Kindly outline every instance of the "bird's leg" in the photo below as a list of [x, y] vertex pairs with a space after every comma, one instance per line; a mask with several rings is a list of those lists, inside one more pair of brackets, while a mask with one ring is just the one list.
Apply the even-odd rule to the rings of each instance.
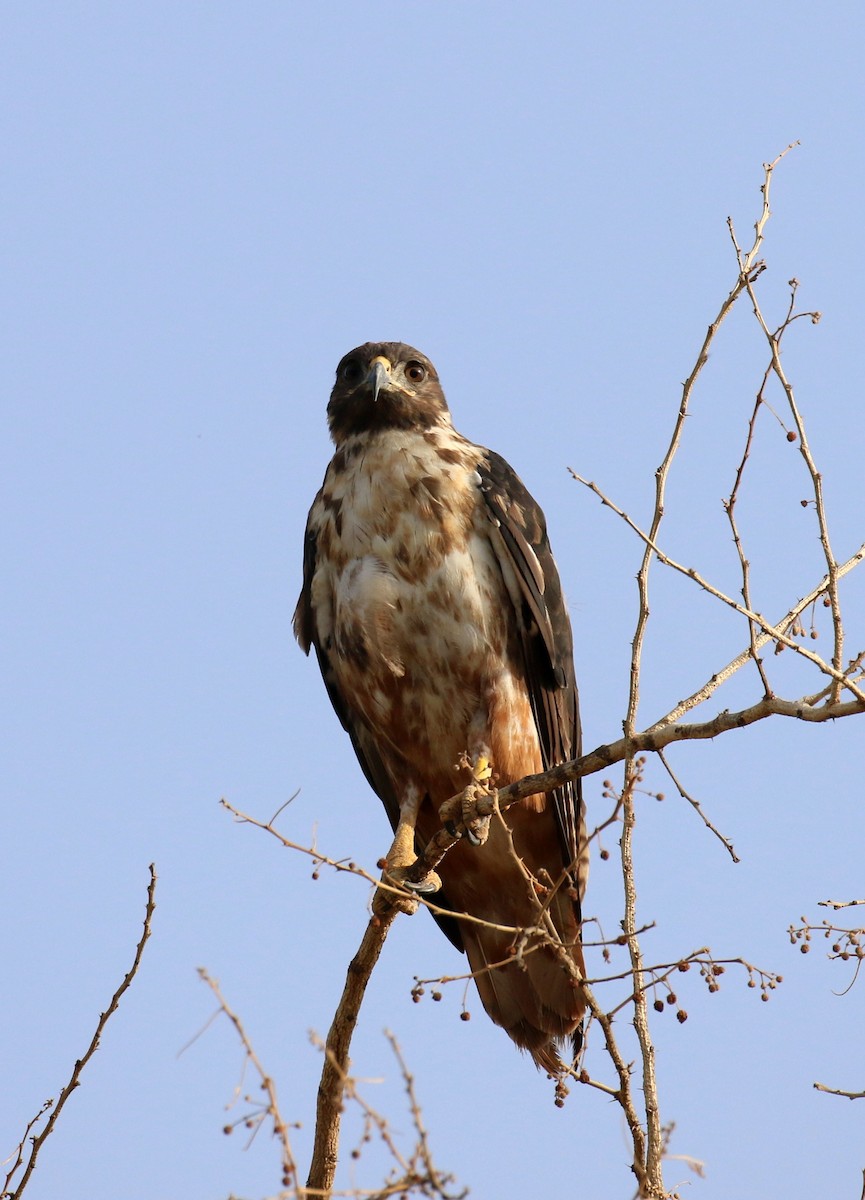
[[465, 827], [467, 840], [474, 846], [483, 845], [488, 839], [491, 816], [477, 816], [476, 803], [479, 794], [486, 794], [489, 790], [489, 781], [492, 775], [492, 764], [487, 754], [480, 753], [473, 756], [471, 766], [472, 782], [463, 794], [462, 809], [463, 822]]
[[409, 787], [400, 806], [400, 815], [392, 845], [384, 861], [384, 876], [410, 890], [422, 894], [431, 894], [441, 889], [441, 880], [436, 872], [431, 871], [420, 880], [416, 882], [408, 878], [409, 869], [415, 864], [417, 858], [415, 850], [415, 827], [422, 800], [421, 792], [415, 787]]
[[471, 781], [463, 791], [443, 804], [439, 810], [440, 819], [448, 828], [459, 823], [463, 826], [465, 839], [473, 846], [479, 846], [485, 843], [489, 835], [491, 817], [487, 815], [479, 816], [477, 812], [477, 801], [480, 796], [489, 794], [492, 765], [488, 752], [482, 750], [465, 759], [463, 764], [470, 773]]

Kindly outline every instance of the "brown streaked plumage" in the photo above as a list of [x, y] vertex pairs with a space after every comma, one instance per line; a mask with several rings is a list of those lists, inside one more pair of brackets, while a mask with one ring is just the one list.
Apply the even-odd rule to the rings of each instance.
[[[295, 634], [305, 652], [314, 647], [331, 701], [350, 738], [368, 782], [382, 800], [396, 835], [387, 866], [403, 870], [439, 826], [438, 808], [466, 786], [465, 758], [481, 766], [488, 759], [500, 786], [580, 754], [580, 732], [570, 626], [541, 510], [504, 459], [456, 433], [435, 369], [426, 357], [403, 343], [366, 343], [341, 360], [326, 414], [336, 450], [309, 515], [305, 542], [303, 587], [294, 617]], [[515, 936], [455, 917], [438, 921], [455, 945], [467, 953], [486, 1012], [543, 1068], [555, 1074], [562, 1069], [556, 1046], [571, 1035], [578, 1047], [585, 1002], [550, 949], [544, 948], [489, 971], [484, 968], [507, 959]], [[588, 868], [578, 783], [516, 804], [504, 815], [517, 853], [540, 886], [559, 884], [549, 895], [549, 912], [580, 973], [584, 972], [580, 936], [580, 905]], [[498, 925], [520, 928], [535, 924], [530, 887], [509, 849], [507, 831], [494, 819], [483, 846], [463, 839], [440, 863], [441, 890], [435, 903]]]

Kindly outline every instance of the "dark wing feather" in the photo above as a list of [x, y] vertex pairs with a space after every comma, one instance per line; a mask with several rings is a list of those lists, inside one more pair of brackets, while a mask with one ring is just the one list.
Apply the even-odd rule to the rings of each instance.
[[[295, 636], [304, 653], [308, 655], [315, 634], [314, 619], [311, 600], [311, 586], [316, 564], [317, 544], [316, 536], [308, 520], [304, 538], [303, 561], [303, 579], [301, 592], [293, 616], [293, 625]], [[309, 517], [319, 502], [321, 493], [319, 491]]]
[[[478, 467], [484, 501], [495, 530], [491, 540], [516, 609], [530, 698], [545, 768], [579, 757], [582, 749], [571, 629], [556, 565], [549, 544], [543, 512], [506, 460], [489, 450]], [[569, 868], [581, 894], [584, 872], [578, 868], [585, 851], [582, 835], [582, 796], [580, 780], [553, 792], [555, 815], [561, 843], [564, 865]]]

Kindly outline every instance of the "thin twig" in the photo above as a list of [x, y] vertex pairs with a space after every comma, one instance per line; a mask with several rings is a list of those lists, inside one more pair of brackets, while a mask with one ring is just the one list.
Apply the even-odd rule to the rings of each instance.
[[[274, 838], [285, 848], [302, 854], [312, 859], [316, 869], [321, 866], [326, 866], [337, 872], [353, 875], [367, 882], [380, 893], [385, 894], [395, 901], [403, 901], [408, 896], [435, 916], [442, 916], [468, 924], [474, 924], [506, 933], [513, 932], [513, 926], [499, 925], [466, 913], [456, 913], [435, 903], [427, 896], [409, 893], [401, 885], [388, 882], [387, 878], [380, 878], [352, 860], [346, 859], [337, 860], [323, 853], [314, 845], [308, 846], [288, 838], [272, 824], [274, 817], [267, 821], [263, 821], [239, 809], [223, 797], [219, 802], [220, 806], [230, 813], [238, 823], [250, 825], [267, 833]], [[318, 878], [314, 871], [313, 878]]]
[[[673, 723], [706, 700], [751, 658], [752, 651], [750, 647], [744, 650], [688, 697], [680, 702], [654, 724], [652, 728]], [[824, 593], [828, 585], [828, 576], [824, 575], [821, 581], [774, 623], [775, 628], [785, 629]], [[861, 564], [865, 556], [865, 542], [858, 549], [837, 571], [837, 579], [841, 578]], [[812, 706], [828, 695], [829, 689], [805, 698], [805, 702]], [[769, 633], [763, 633], [756, 640], [756, 650], [760, 649], [773, 639]], [[848, 666], [848, 674], [853, 673]]]
[[853, 1092], [840, 1089], [832, 1088], [816, 1081], [813, 1085], [814, 1089], [827, 1094], [833, 1095], [852, 1100], [861, 1099], [865, 1098], [865, 1091]]
[[[205, 968], [198, 968], [199, 977], [212, 989], [219, 1005], [219, 1009], [232, 1023], [244, 1049], [246, 1060], [251, 1063], [258, 1075], [261, 1088], [266, 1092], [268, 1102], [253, 1119], [256, 1131], [265, 1116], [270, 1116], [273, 1126], [273, 1132], [280, 1144], [282, 1163], [282, 1186], [297, 1189], [297, 1167], [290, 1143], [287, 1125], [280, 1112], [275, 1084], [271, 1076], [265, 1071], [238, 1015], [229, 1007], [216, 980], [211, 977]], [[246, 1117], [242, 1123], [249, 1124]], [[225, 1130], [230, 1131], [231, 1126], [227, 1126]]]
[[[45, 1142], [54, 1130], [58, 1118], [71, 1094], [80, 1084], [82, 1072], [98, 1048], [102, 1034], [109, 1020], [117, 1009], [122, 998], [138, 971], [146, 942], [150, 938], [152, 918], [155, 908], [155, 890], [157, 877], [154, 864], [149, 867], [150, 878], [142, 933], [137, 945], [132, 965], [112, 997], [105, 1011], [101, 1014], [94, 1034], [83, 1056], [76, 1061], [70, 1079], [62, 1090], [43, 1130], [32, 1139], [31, 1151], [26, 1163], [23, 1176], [14, 1191], [8, 1191], [12, 1183], [12, 1174], [23, 1164], [20, 1156], [6, 1181], [4, 1191], [0, 1196], [0, 1200], [19, 1200], [23, 1193], [35, 1168], [38, 1156]], [[28, 1124], [26, 1137], [39, 1117], [50, 1109], [47, 1101], [38, 1116]]]
[[[799, 643], [782, 629], [772, 625], [760, 614], [742, 604], [712, 584], [695, 568], [685, 566], [668, 555], [656, 544], [651, 533], [647, 533], [625, 512], [614, 502], [602, 493], [596, 484], [573, 472], [574, 478], [598, 496], [604, 504], [620, 516], [653, 554], [665, 565], [689, 578], [705, 591], [755, 624], [776, 643], [788, 647], [814, 664], [825, 674], [850, 691], [857, 699], [865, 701], [865, 692], [852, 681], [842, 668], [829, 663], [819, 655]], [[837, 588], [838, 570], [837, 564], [831, 574]], [[861, 549], [854, 558], [861, 557]], [[749, 647], [748, 658], [753, 653]]]
[[[407, 1093], [416, 1139], [412, 1152], [407, 1155], [400, 1148], [388, 1119], [370, 1104], [361, 1093], [354, 1078], [349, 1073], [341, 1072], [336, 1062], [331, 1063], [340, 1076], [343, 1101], [351, 1100], [363, 1115], [363, 1131], [358, 1145], [352, 1152], [352, 1158], [359, 1159], [363, 1145], [376, 1133], [396, 1165], [382, 1187], [371, 1190], [354, 1187], [349, 1191], [334, 1191], [330, 1188], [308, 1188], [299, 1190], [296, 1200], [310, 1200], [314, 1197], [350, 1196], [355, 1200], [383, 1200], [397, 1195], [403, 1200], [414, 1193], [435, 1200], [463, 1200], [468, 1194], [467, 1188], [456, 1193], [446, 1190], [453, 1180], [452, 1176], [439, 1170], [434, 1162], [424, 1121], [415, 1090], [414, 1081], [394, 1035], [386, 1030], [385, 1034], [396, 1057]], [[310, 1040], [327, 1054], [326, 1047], [314, 1033]]]
[[[446, 1190], [446, 1184], [450, 1182], [450, 1177], [441, 1174], [434, 1162], [429, 1143], [429, 1138], [416, 1092], [414, 1078], [408, 1067], [395, 1035], [387, 1029], [385, 1035], [389, 1041], [400, 1068], [405, 1086], [417, 1139], [414, 1158], [422, 1164], [425, 1174], [426, 1180], [433, 1189], [434, 1193], [444, 1198], [451, 1196]], [[460, 1200], [469, 1194], [467, 1189], [455, 1195], [454, 1200]]]
[[[53, 1098], [48, 1098], [43, 1104], [37, 1113], [29, 1120], [22, 1136], [14, 1153], [14, 1161], [6, 1176], [3, 1190], [0, 1194], [0, 1200], [5, 1200], [11, 1194], [8, 1190], [14, 1176], [24, 1161], [24, 1150], [31, 1132], [37, 1125], [46, 1112], [50, 1110], [54, 1104]], [[10, 1160], [5, 1160], [4, 1165]]]
[[[786, 325], [774, 332], [770, 331], [762, 312], [751, 282], [747, 281], [747, 288], [755, 316], [769, 344], [772, 357], [772, 368], [785, 394], [798, 433], [800, 452], [804, 459], [812, 481], [821, 544], [827, 566], [828, 582], [827, 592], [830, 602], [834, 633], [833, 658], [835, 686], [832, 693], [833, 699], [837, 699], [840, 692], [839, 683], [842, 670], [844, 633], [838, 586], [838, 565], [831, 547], [823, 490], [822, 476], [817, 468], [810, 450], [803, 421], [796, 401], [793, 389], [786, 376], [780, 357], [780, 340]], [[820, 314], [811, 314], [815, 320]]]
[[658, 756], [680, 796], [690, 804], [698, 814], [705, 825], [723, 844], [732, 858], [733, 862], [737, 863], [741, 861], [736, 853], [732, 842], [720, 832], [708, 818], [698, 800], [686, 791], [664, 755], [663, 751], [658, 751]]
[[[750, 586], [750, 563], [746, 556], [735, 513], [739, 493], [753, 442], [756, 423], [760, 408], [764, 402], [763, 395], [770, 373], [770, 368], [767, 368], [757, 395], [753, 411], [747, 427], [747, 434], [742, 456], [735, 475], [734, 483], [728, 498], [724, 503], [734, 542], [739, 559], [742, 576], [742, 595], [744, 604], [747, 609], [752, 609]], [[772, 691], [759, 651], [757, 643], [758, 636], [756, 624], [750, 619], [748, 623], [750, 646], [750, 655], [756, 665], [763, 687], [764, 695], [770, 695]]]

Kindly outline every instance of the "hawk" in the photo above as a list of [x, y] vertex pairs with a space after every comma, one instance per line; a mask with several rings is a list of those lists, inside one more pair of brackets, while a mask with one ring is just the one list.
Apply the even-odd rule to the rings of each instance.
[[[330, 700], [395, 831], [386, 871], [399, 880], [441, 824], [439, 807], [466, 787], [466, 765], [476, 781], [493, 775], [500, 787], [580, 754], [580, 732], [571, 629], [542, 511], [511, 467], [497, 454], [464, 438], [454, 428], [436, 370], [425, 356], [406, 344], [385, 342], [361, 345], [341, 359], [326, 414], [335, 451], [309, 515], [305, 538], [302, 590], [294, 616], [294, 632], [305, 653], [314, 647]], [[581, 991], [550, 947], [530, 940], [525, 953], [515, 954], [515, 931], [536, 925], [539, 896], [579, 974], [583, 978], [580, 903], [588, 870], [579, 781], [548, 795], [538, 794], [509, 807], [502, 819], [467, 821], [464, 836], [418, 890], [440, 889], [434, 903], [455, 915], [435, 916], [452, 943], [466, 953], [486, 1012], [540, 1067], [559, 1077], [563, 1069], [557, 1046], [571, 1036], [578, 1051], [585, 1005]]]

